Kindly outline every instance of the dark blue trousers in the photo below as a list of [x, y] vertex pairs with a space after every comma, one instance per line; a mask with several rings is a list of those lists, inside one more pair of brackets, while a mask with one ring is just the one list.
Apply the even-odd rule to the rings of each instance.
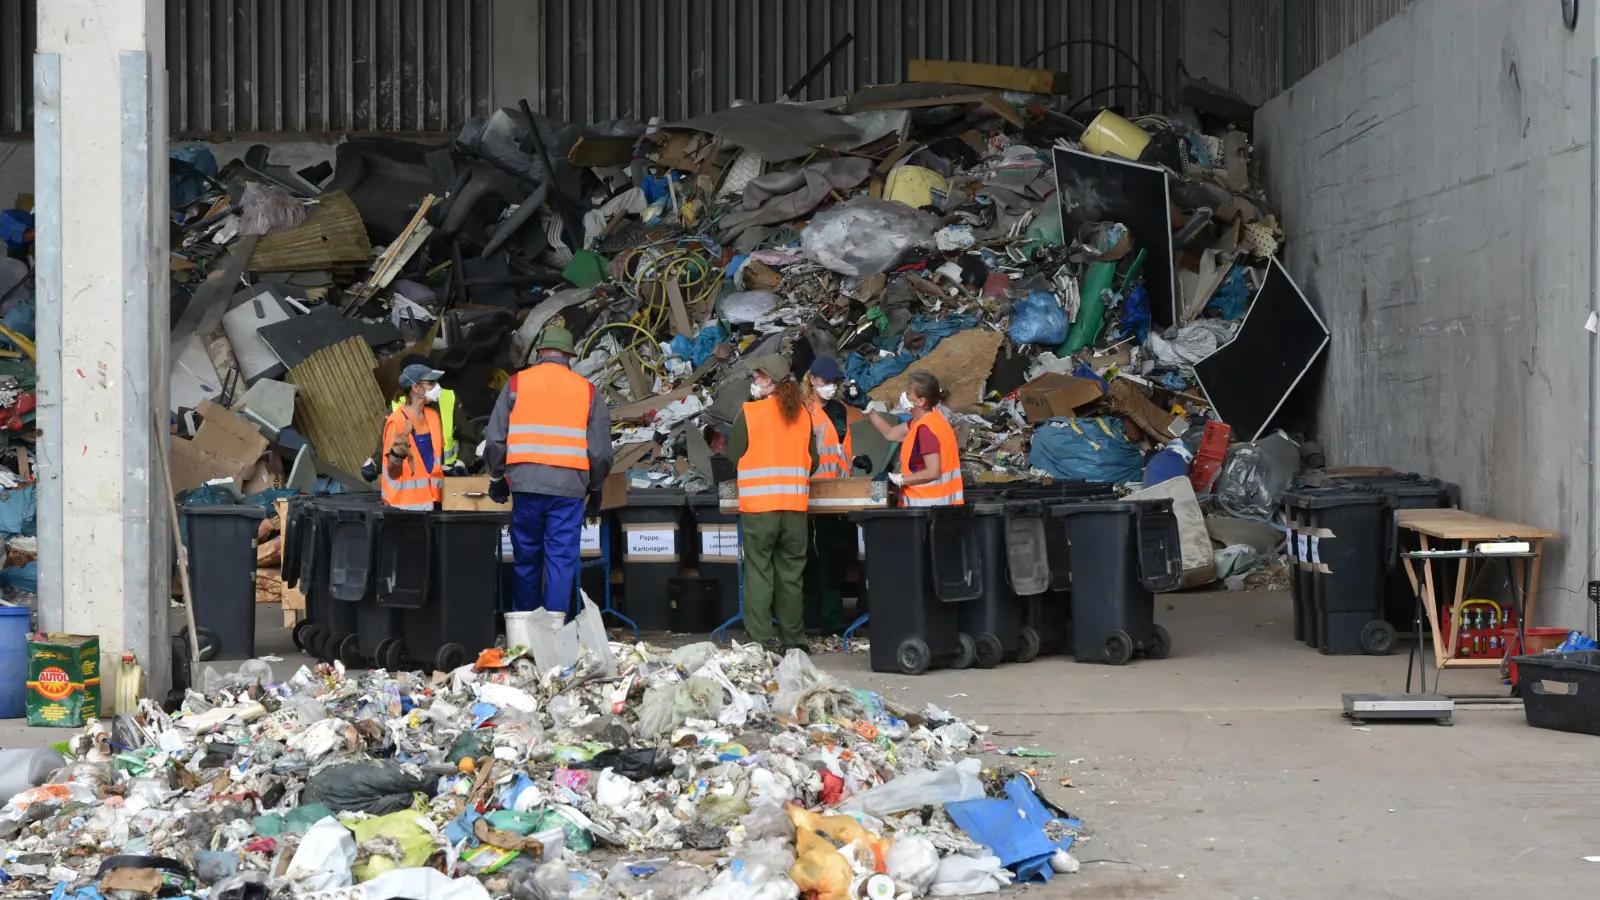
[[515, 574], [512, 596], [513, 611], [530, 611], [542, 607], [553, 612], [566, 612], [576, 596], [576, 579], [579, 568], [584, 499], [513, 492], [510, 533], [512, 542]]

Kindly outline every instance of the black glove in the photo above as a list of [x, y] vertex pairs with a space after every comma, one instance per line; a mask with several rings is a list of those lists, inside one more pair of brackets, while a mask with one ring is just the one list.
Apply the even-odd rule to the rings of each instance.
[[595, 491], [586, 495], [584, 514], [585, 521], [593, 520], [597, 520], [600, 515], [601, 495]]
[[368, 458], [364, 463], [361, 469], [361, 474], [364, 480], [369, 483], [374, 483], [378, 480], [380, 473], [378, 465], [372, 458]]
[[862, 471], [870, 474], [873, 468], [871, 457], [866, 455], [856, 455], [852, 461], [853, 467]]
[[504, 477], [490, 480], [487, 492], [490, 500], [498, 504], [504, 504], [509, 502], [511, 494], [507, 480]]

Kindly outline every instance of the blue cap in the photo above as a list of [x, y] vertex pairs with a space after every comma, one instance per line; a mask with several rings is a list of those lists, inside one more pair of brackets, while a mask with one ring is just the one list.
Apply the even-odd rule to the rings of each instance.
[[423, 364], [412, 364], [404, 368], [399, 377], [398, 381], [400, 388], [408, 388], [422, 381], [438, 382], [445, 374], [441, 371], [432, 369], [428, 366]]
[[830, 356], [818, 356], [812, 363], [808, 373], [825, 381], [835, 381], [844, 379], [845, 374], [837, 360]]

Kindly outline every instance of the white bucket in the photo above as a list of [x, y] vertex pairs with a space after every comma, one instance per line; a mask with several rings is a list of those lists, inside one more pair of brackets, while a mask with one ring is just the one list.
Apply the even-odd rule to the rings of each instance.
[[525, 647], [532, 647], [532, 637], [533, 619], [537, 611], [527, 611], [523, 612], [508, 612], [504, 614], [507, 644], [508, 648]]

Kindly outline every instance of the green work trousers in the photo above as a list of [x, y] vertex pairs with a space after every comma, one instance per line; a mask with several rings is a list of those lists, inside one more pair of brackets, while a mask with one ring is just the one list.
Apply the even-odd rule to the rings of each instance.
[[843, 515], [817, 515], [811, 517], [810, 528], [811, 540], [805, 579], [806, 593], [805, 598], [808, 622], [813, 619], [824, 634], [842, 634], [849, 623], [845, 618], [842, 589], [846, 568], [857, 552], [856, 527]]
[[802, 591], [807, 549], [807, 512], [781, 512], [741, 513], [743, 561], [743, 614], [745, 628], [753, 641], [766, 644], [773, 637], [772, 620], [776, 614], [780, 643], [786, 647], [804, 646]]

